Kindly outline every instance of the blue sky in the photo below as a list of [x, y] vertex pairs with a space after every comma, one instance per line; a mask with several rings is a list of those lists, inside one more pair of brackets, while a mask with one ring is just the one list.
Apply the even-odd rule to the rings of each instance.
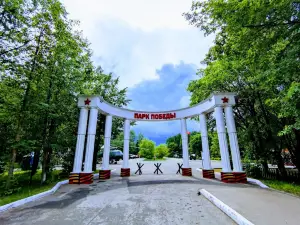
[[[213, 37], [205, 37], [201, 31], [189, 25], [182, 15], [190, 9], [193, 0], [154, 0], [150, 1], [142, 0], [89, 0], [85, 1], [79, 0], [61, 0], [69, 13], [70, 18], [80, 20], [80, 28], [85, 36], [90, 41], [95, 65], [100, 65], [107, 72], [111, 72], [116, 76], [120, 77], [120, 88], [128, 87], [128, 96], [132, 101], [128, 108], [139, 110], [161, 111], [185, 107], [189, 105], [190, 94], [186, 90], [189, 81], [197, 78], [196, 73], [209, 48], [212, 44]], [[136, 125], [132, 129], [159, 143], [164, 142], [166, 138], [180, 132], [180, 121], [171, 122], [141, 122]], [[196, 122], [188, 121], [188, 130], [199, 130], [199, 126]]]

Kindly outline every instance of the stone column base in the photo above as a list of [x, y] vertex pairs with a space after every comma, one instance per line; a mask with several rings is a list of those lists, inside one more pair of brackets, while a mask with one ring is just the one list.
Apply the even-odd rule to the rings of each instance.
[[110, 179], [111, 174], [111, 170], [99, 170], [99, 179], [102, 180]]
[[192, 176], [192, 169], [190, 168], [182, 168], [182, 176]]
[[71, 173], [69, 177], [69, 184], [89, 184], [93, 183], [93, 173]]
[[221, 181], [225, 183], [236, 183], [234, 174], [231, 172], [221, 172]]
[[235, 178], [235, 182], [238, 183], [247, 183], [247, 179], [246, 174], [245, 172], [232, 172]]
[[130, 175], [130, 168], [121, 168], [121, 177], [129, 177]]
[[207, 169], [209, 170], [205, 169], [203, 169], [202, 168], [203, 178], [214, 179], [215, 178], [215, 174], [213, 169]]

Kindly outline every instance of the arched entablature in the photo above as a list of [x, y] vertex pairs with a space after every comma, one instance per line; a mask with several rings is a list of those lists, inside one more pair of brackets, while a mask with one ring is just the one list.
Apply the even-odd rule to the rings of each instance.
[[177, 120], [189, 118], [205, 113], [205, 114], [213, 111], [216, 106], [222, 106], [222, 107], [235, 105], [235, 93], [214, 93], [205, 100], [196, 105], [180, 109], [164, 111], [155, 111], [157, 112], [150, 111], [146, 111], [134, 110], [118, 107], [111, 104], [107, 102], [100, 96], [92, 96], [82, 95], [79, 97], [78, 104], [79, 107], [97, 108], [101, 113], [110, 115], [121, 118], [138, 121], [162, 121]]

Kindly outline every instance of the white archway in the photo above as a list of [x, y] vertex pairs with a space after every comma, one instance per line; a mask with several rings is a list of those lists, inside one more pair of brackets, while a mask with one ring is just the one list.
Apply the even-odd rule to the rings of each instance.
[[[203, 177], [208, 178], [214, 178], [214, 171], [211, 166], [206, 120], [206, 114], [214, 111], [216, 121], [222, 165], [221, 179], [225, 182], [245, 182], [246, 176], [242, 169], [240, 154], [232, 106], [235, 105], [235, 93], [213, 93], [209, 98], [194, 106], [181, 109], [158, 112], [152, 112], [138, 111], [121, 108], [108, 103], [100, 96], [92, 96], [80, 95], [78, 101], [78, 107], [81, 108], [79, 122], [76, 150], [73, 171], [70, 176], [70, 183], [91, 183], [93, 155], [98, 112], [106, 115], [103, 158], [102, 169], [99, 175], [101, 180], [110, 178], [109, 161], [109, 157], [112, 121], [113, 116], [124, 119], [124, 136], [123, 163], [121, 171], [121, 176], [130, 176], [129, 161], [129, 147], [130, 121], [147, 121], [151, 122], [160, 121], [177, 120], [181, 120], [181, 129], [183, 157], [183, 167], [182, 171], [184, 176], [191, 176], [192, 172], [189, 164], [186, 119], [195, 116], [200, 116], [200, 126], [202, 145]], [[225, 125], [225, 121], [228, 134], [233, 164], [233, 171], [231, 169]], [[87, 134], [86, 152], [83, 172], [81, 171], [85, 140]], [[89, 112], [89, 117], [88, 132], [86, 133], [88, 114]], [[224, 110], [225, 112], [225, 120], [224, 122]]]

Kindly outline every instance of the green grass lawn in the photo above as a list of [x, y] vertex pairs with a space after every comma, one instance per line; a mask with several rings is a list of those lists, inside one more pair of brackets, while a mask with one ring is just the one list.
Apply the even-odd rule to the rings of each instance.
[[31, 196], [48, 190], [55, 186], [57, 182], [67, 179], [68, 177], [67, 175], [63, 175], [60, 173], [62, 172], [57, 170], [52, 172], [51, 176], [47, 182], [47, 184], [40, 185], [42, 184], [40, 183], [41, 177], [41, 171], [39, 170], [33, 177], [31, 186], [30, 184], [29, 186], [30, 172], [31, 171], [18, 171], [14, 172], [14, 179], [13, 186], [11, 190], [13, 192], [12, 194], [6, 193], [4, 188], [7, 177], [7, 173], [0, 175], [0, 206]]
[[167, 159], [164, 158], [159, 158], [155, 159], [145, 159], [142, 161], [163, 161]]
[[300, 196], [300, 185], [293, 184], [282, 181], [272, 180], [261, 180], [262, 182], [271, 188], [282, 191], [293, 194], [299, 196]]

